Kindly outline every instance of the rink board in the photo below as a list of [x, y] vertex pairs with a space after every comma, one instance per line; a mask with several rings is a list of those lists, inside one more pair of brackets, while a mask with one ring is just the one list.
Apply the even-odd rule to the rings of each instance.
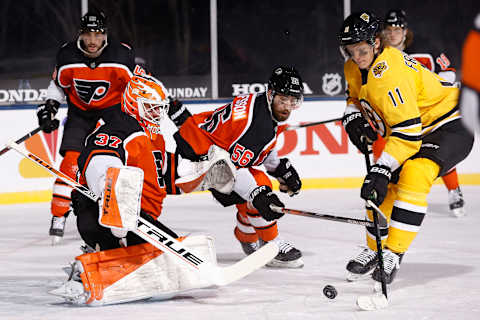
[[[365, 174], [365, 163], [364, 158], [349, 141], [340, 121], [321, 125], [289, 131], [281, 135], [277, 144], [280, 156], [289, 158], [298, 170], [306, 189], [315, 188], [358, 188]], [[0, 204], [50, 201], [51, 197], [51, 189], [54, 179], [45, 171], [13, 151], [10, 151], [1, 156], [0, 176]], [[35, 107], [31, 106], [2, 106], [0, 110], [1, 138], [0, 142], [2, 146], [9, 140], [16, 140], [36, 127]], [[288, 123], [293, 125], [313, 121], [319, 121], [341, 117], [345, 104], [343, 100], [312, 99], [304, 102], [301, 108], [293, 113]], [[58, 154], [63, 128], [63, 122], [59, 129], [53, 134], [48, 135], [40, 133], [29, 139], [25, 145], [27, 149], [58, 167], [62, 157]], [[480, 185], [480, 147], [477, 139], [471, 154], [457, 167], [461, 184]], [[197, 113], [221, 106], [224, 102], [208, 101], [204, 103], [186, 103], [192, 113]], [[163, 127], [168, 150], [174, 150], [175, 146], [171, 136], [176, 129], [171, 122], [166, 121]], [[64, 120], [66, 116], [66, 107], [61, 107], [57, 118]]]

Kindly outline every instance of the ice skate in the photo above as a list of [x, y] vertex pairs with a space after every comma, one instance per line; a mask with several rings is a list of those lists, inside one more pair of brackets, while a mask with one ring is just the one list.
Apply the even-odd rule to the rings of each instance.
[[[396, 274], [400, 268], [400, 264], [403, 257], [403, 253], [395, 253], [391, 251], [387, 248], [383, 249], [384, 275], [386, 284], [391, 284], [395, 278]], [[380, 269], [377, 265], [371, 277], [376, 281], [381, 282], [381, 276]]]
[[377, 256], [377, 252], [372, 250], [367, 247], [356, 257], [348, 262], [346, 268], [348, 272], [347, 277], [347, 281], [357, 281], [370, 278], [369, 277], [372, 273], [377, 265], [378, 261]]
[[304, 266], [304, 262], [302, 258], [302, 254], [300, 250], [296, 249], [293, 245], [286, 241], [282, 239], [278, 239], [271, 240], [276, 242], [280, 249], [278, 254], [273, 260], [265, 265], [269, 267], [280, 268], [300, 268]]
[[61, 242], [64, 235], [64, 232], [67, 214], [66, 215], [61, 217], [53, 216], [52, 215], [51, 225], [49, 231], [49, 235], [52, 236], [52, 245], [54, 246], [60, 243]]
[[252, 254], [254, 252], [259, 249], [260, 245], [258, 241], [256, 242], [245, 242], [239, 241], [242, 249], [245, 254], [248, 255]]
[[465, 212], [463, 195], [459, 187], [455, 188], [457, 189], [449, 190], [448, 194], [449, 202], [449, 208], [452, 214], [456, 217], [461, 217], [465, 216]]

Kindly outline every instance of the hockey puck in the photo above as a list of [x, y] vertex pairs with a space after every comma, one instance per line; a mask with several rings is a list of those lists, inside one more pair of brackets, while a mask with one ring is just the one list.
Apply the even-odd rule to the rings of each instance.
[[337, 295], [337, 291], [334, 287], [330, 285], [326, 285], [323, 289], [323, 292], [326, 297], [330, 299], [334, 299]]

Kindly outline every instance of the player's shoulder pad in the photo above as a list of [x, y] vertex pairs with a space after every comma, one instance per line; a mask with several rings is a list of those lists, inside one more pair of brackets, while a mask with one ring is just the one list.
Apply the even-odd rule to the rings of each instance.
[[244, 119], [248, 119], [250, 113], [251, 115], [250, 109], [253, 108], [256, 103], [257, 99], [257, 93], [252, 93], [254, 94], [249, 94], [239, 95], [234, 98], [231, 104], [232, 108], [232, 121], [236, 121]]

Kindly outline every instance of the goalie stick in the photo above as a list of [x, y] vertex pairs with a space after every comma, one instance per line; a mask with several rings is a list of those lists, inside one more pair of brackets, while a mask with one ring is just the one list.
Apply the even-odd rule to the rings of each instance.
[[286, 131], [299, 129], [302, 128], [312, 126], [329, 123], [332, 122], [340, 121], [342, 120], [341, 116], [340, 118], [338, 118], [327, 120], [315, 122], [310, 122], [302, 124], [296, 125], [290, 125], [285, 129]]
[[[37, 133], [41, 130], [41, 127], [37, 127], [37, 128], [31, 131], [22, 137], [15, 141], [16, 144], [19, 144], [23, 142], [31, 137]], [[10, 150], [11, 149], [8, 145], [1, 150], [0, 151], [0, 156], [4, 154]]]
[[[346, 217], [342, 216], [337, 216], [329, 214], [312, 212], [294, 209], [284, 208], [272, 205], [271, 208], [274, 211], [280, 213], [295, 215], [308, 217], [320, 219], [340, 222], [352, 224], [361, 225], [367, 227], [374, 227], [374, 225], [371, 221]], [[386, 218], [382, 215], [379, 220], [379, 223], [382, 228], [386, 228], [388, 226]]]
[[[148, 242], [165, 253], [178, 258], [178, 261], [191, 268], [198, 271], [214, 285], [221, 286], [227, 285], [244, 277], [263, 266], [274, 258], [278, 253], [279, 249], [277, 244], [272, 241], [263, 246], [259, 249], [245, 258], [232, 265], [224, 267], [220, 267], [207, 262], [185, 246], [179, 241], [141, 217], [138, 217], [137, 229], [131, 231], [133, 232]], [[26, 158], [34, 162], [62, 180], [95, 202], [100, 198], [94, 194], [91, 190], [77, 182], [60, 171], [57, 170], [34, 154], [22, 148], [15, 142], [9, 142], [8, 147], [13, 149]]]

